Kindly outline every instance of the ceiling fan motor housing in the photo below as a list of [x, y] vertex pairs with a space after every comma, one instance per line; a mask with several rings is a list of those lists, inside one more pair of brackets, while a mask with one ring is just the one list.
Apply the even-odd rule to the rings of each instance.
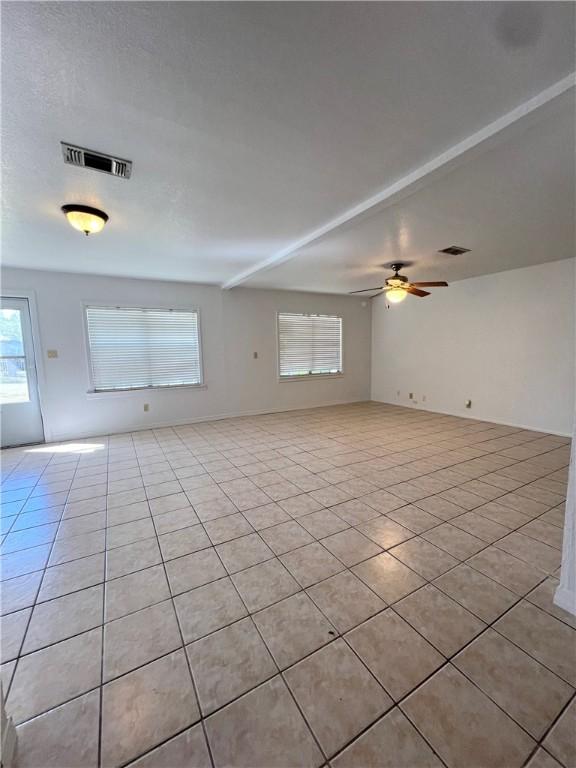
[[408, 279], [406, 276], [399, 274], [400, 269], [405, 265], [400, 262], [395, 263], [391, 263], [390, 268], [396, 273], [391, 277], [386, 279], [386, 286], [390, 288], [400, 288], [404, 287], [408, 283]]

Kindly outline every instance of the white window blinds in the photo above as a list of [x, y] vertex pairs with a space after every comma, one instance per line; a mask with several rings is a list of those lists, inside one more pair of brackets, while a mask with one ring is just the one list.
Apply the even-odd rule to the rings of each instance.
[[319, 374], [336, 374], [342, 372], [342, 318], [336, 316], [288, 313], [278, 313], [279, 367], [280, 377], [292, 377]]
[[125, 390], [152, 387], [195, 385], [202, 383], [198, 318], [198, 313], [194, 311], [88, 306], [86, 310], [92, 380], [95, 391]]

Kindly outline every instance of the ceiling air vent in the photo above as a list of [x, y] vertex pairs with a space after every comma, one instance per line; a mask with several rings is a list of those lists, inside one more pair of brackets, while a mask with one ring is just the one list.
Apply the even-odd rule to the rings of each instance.
[[449, 247], [442, 249], [437, 252], [452, 255], [460, 255], [467, 252], [470, 252], [470, 249], [462, 247], [456, 246], [449, 246]]
[[61, 142], [63, 157], [65, 163], [81, 167], [88, 168], [122, 178], [128, 179], [131, 175], [132, 169], [132, 162], [73, 145]]

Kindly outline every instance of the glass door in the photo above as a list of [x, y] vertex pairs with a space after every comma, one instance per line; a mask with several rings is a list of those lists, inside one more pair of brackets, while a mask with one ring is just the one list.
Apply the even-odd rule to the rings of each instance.
[[1, 447], [8, 447], [36, 443], [45, 441], [38, 392], [36, 370], [28, 300], [21, 298], [3, 298], [0, 304], [0, 403], [1, 425]]

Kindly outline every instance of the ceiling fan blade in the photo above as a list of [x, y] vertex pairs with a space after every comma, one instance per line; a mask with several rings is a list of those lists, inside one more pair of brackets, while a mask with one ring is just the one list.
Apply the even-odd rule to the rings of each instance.
[[365, 289], [354, 291], [349, 292], [349, 294], [353, 294], [367, 292], [378, 290], [382, 290], [383, 286], [378, 286], [380, 287], [368, 288], [370, 289]]
[[408, 293], [415, 295], [419, 297], [424, 297], [430, 295], [430, 293], [426, 291], [421, 290], [418, 288], [416, 288], [412, 285], [411, 285], [405, 289]]
[[448, 283], [444, 281], [439, 281], [435, 282], [415, 282], [411, 283], [412, 286], [421, 287], [448, 287]]

